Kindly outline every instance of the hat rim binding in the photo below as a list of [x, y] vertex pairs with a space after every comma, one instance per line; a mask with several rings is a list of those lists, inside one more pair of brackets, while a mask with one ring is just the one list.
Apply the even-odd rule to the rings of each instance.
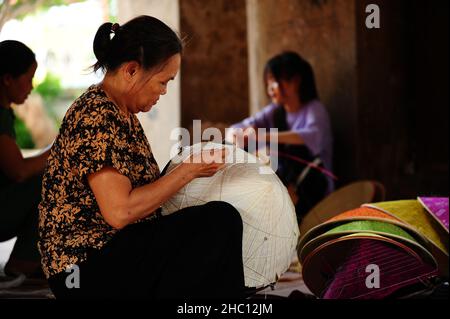
[[[338, 226], [347, 223], [357, 221], [375, 221], [388, 223], [402, 228], [412, 235], [416, 239], [424, 243], [430, 245], [429, 241], [422, 235], [407, 225], [387, 219], [371, 217], [355, 217], [338, 220], [333, 221], [324, 223], [317, 226], [312, 229], [299, 240], [297, 247], [297, 249], [301, 249], [304, 246], [310, 241], [324, 233], [332, 228], [332, 226]], [[322, 233], [318, 232], [324, 228]]]
[[[425, 249], [431, 248], [431, 243], [426, 237], [422, 235], [410, 226], [399, 220], [398, 221], [391, 219], [387, 218], [368, 216], [362, 216], [349, 217], [337, 220], [327, 221], [321, 224], [316, 226], [308, 231], [304, 236], [300, 238], [297, 247], [298, 254], [299, 256], [299, 260], [302, 261], [300, 258], [300, 253], [304, 247], [311, 241], [321, 236], [326, 232], [330, 230], [335, 226], [336, 227], [340, 225], [355, 221], [375, 221], [387, 223], [400, 227], [404, 230], [420, 243]], [[339, 214], [334, 217], [334, 218], [351, 211], [347, 211]], [[396, 219], [397, 217], [385, 214]], [[380, 212], [380, 211], [373, 209], [376, 211]], [[358, 210], [358, 208], [353, 210]]]
[[[321, 258], [319, 254], [324, 248], [335, 246], [335, 245], [348, 243], [348, 241], [367, 239], [372, 240], [381, 241], [402, 249], [407, 253], [416, 258], [420, 258], [421, 262], [426, 263], [414, 249], [403, 243], [377, 234], [367, 233], [357, 233], [336, 238], [330, 241], [327, 241], [313, 250], [306, 258], [302, 268], [302, 277], [307, 287], [317, 296], [321, 296], [324, 292], [329, 282], [322, 276], [320, 276], [321, 272], [314, 268], [313, 273], [315, 274], [319, 274], [319, 279], [323, 279], [319, 282], [317, 277], [314, 277], [314, 280], [309, 280], [310, 277], [308, 273], [309, 267], [308, 267], [314, 258]], [[437, 271], [436, 264], [434, 263], [435, 270], [433, 272]]]
[[360, 233], [371, 234], [389, 238], [395, 240], [399, 241], [406, 245], [414, 246], [414, 251], [418, 252], [422, 252], [421, 256], [424, 257], [432, 263], [437, 266], [437, 262], [431, 252], [416, 241], [412, 241], [409, 239], [398, 235], [380, 231], [363, 229], [365, 230], [359, 230], [355, 229], [354, 231], [343, 231], [335, 233], [326, 233], [319, 236], [313, 239], [308, 242], [298, 251], [298, 255], [299, 261], [303, 264], [309, 254], [313, 252], [317, 248], [325, 243], [340, 237], [348, 235], [352, 235]]

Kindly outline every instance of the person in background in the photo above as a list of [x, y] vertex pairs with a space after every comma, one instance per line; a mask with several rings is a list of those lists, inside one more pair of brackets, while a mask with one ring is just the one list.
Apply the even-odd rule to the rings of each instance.
[[15, 116], [11, 107], [12, 104], [23, 104], [33, 88], [32, 81], [37, 68], [37, 64], [34, 53], [23, 43], [12, 40], [0, 41], [0, 177], [0, 241], [5, 241], [17, 237], [12, 253], [4, 269], [6, 275], [15, 276], [23, 274], [29, 277], [41, 276], [40, 257], [37, 247], [38, 235], [38, 206], [41, 196], [42, 176], [50, 149], [43, 150], [39, 155], [29, 158], [24, 158], [16, 142], [16, 136], [14, 128]]
[[[176, 77], [181, 63], [182, 44], [176, 33], [158, 19], [148, 16], [139, 16], [122, 25], [106, 23], [99, 28], [95, 36], [93, 47], [97, 62], [93, 69], [105, 71], [104, 81], [90, 87], [71, 106], [65, 116], [51, 152], [43, 181], [42, 200], [40, 204], [39, 243], [44, 273], [56, 298], [197, 298], [242, 297], [245, 291], [242, 254], [243, 225], [238, 211], [231, 205], [224, 202], [210, 202], [200, 206], [188, 207], [166, 217], [161, 217], [161, 205], [193, 179], [211, 176], [223, 167], [225, 152], [218, 150], [209, 155], [215, 160], [211, 163], [204, 160], [201, 153], [193, 155], [168, 174], [161, 176], [149, 143], [136, 115], [140, 112], [149, 112], [167, 90], [168, 83]], [[78, 274], [79, 285], [73, 289], [66, 282], [75, 282]]]
[[[334, 189], [333, 176], [330, 172], [332, 168], [332, 132], [328, 112], [319, 99], [312, 67], [308, 62], [295, 52], [284, 52], [275, 56], [268, 61], [264, 70], [264, 81], [271, 103], [256, 114], [232, 126], [226, 139], [230, 142], [237, 143], [241, 140], [245, 144], [237, 146], [245, 147], [251, 139], [265, 142], [276, 137], [278, 141], [278, 164], [277, 174], [287, 187], [295, 204], [298, 221], [316, 204]], [[278, 133], [255, 134], [258, 128], [278, 128]]]

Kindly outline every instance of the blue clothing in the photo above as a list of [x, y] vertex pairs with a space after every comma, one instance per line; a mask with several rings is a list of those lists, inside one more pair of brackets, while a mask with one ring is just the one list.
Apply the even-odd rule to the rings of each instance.
[[[331, 128], [328, 112], [321, 102], [317, 100], [313, 100], [303, 106], [298, 112], [286, 113], [286, 119], [288, 130], [298, 133], [304, 141], [306, 146], [312, 155], [320, 157], [324, 164], [324, 168], [329, 171], [332, 171], [332, 148], [333, 144]], [[273, 103], [268, 105], [258, 113], [232, 126], [232, 128], [243, 128], [252, 126], [256, 128], [275, 128], [274, 117], [274, 112], [279, 106]], [[334, 183], [332, 178], [328, 178], [329, 182], [328, 193], [331, 193], [334, 189]]]

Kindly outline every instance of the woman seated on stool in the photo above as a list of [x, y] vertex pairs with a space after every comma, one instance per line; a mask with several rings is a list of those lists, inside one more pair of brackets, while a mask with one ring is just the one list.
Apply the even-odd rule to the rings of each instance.
[[49, 152], [44, 150], [40, 155], [24, 159], [16, 141], [16, 136], [14, 128], [14, 121], [15, 117], [11, 107], [12, 103], [23, 104], [33, 88], [32, 82], [37, 66], [35, 55], [27, 46], [20, 42], [10, 40], [0, 42], [0, 175], [0, 242], [17, 237], [13, 250], [3, 272], [13, 277], [20, 274], [30, 277], [43, 275], [40, 266], [40, 256], [37, 248], [38, 234], [38, 206], [41, 196], [42, 175]]
[[166, 94], [168, 82], [176, 77], [181, 63], [182, 44], [178, 36], [164, 23], [153, 17], [140, 16], [122, 25], [105, 23], [98, 30], [94, 40], [94, 52], [97, 59], [94, 70], [102, 69], [106, 73], [103, 82], [92, 86], [73, 103], [66, 114], [50, 155], [43, 182], [43, 197], [40, 206], [40, 236], [39, 247], [42, 257], [44, 271], [49, 280], [50, 287], [57, 298], [197, 298], [242, 297], [244, 292], [244, 280], [242, 254], [242, 221], [237, 210], [229, 204], [222, 202], [211, 202], [201, 206], [187, 208], [167, 217], [161, 217], [160, 206], [185, 185], [195, 178], [212, 176], [224, 166], [224, 151], [214, 151], [214, 163], [206, 163], [198, 154], [188, 159], [169, 174], [161, 176], [147, 139], [136, 115], [140, 112], [149, 112], [161, 95]]
[[[237, 143], [241, 138], [244, 143], [243, 148], [252, 139], [265, 142], [276, 137], [278, 144], [278, 161], [278, 169], [276, 173], [288, 188], [295, 204], [298, 221], [316, 204], [334, 189], [334, 184], [331, 173], [326, 172], [332, 170], [332, 135], [328, 112], [319, 100], [313, 70], [310, 64], [295, 52], [284, 52], [273, 57], [267, 62], [264, 72], [264, 80], [271, 103], [258, 113], [232, 126], [233, 130], [229, 130], [227, 141]], [[255, 134], [258, 128], [278, 128], [278, 133]], [[307, 161], [313, 165], [307, 166]]]

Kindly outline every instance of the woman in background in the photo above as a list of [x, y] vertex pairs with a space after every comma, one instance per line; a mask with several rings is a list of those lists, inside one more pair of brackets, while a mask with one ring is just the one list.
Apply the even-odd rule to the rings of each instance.
[[[332, 134], [328, 112], [319, 99], [312, 67], [309, 63], [295, 52], [285, 52], [271, 58], [267, 63], [264, 70], [264, 80], [271, 103], [256, 114], [231, 127], [237, 129], [243, 129], [244, 140], [254, 137], [259, 141], [269, 141], [276, 136], [278, 143], [278, 165], [277, 174], [290, 191], [295, 204], [298, 221], [316, 204], [334, 189], [333, 179], [325, 173], [332, 170]], [[259, 128], [277, 128], [279, 133], [270, 133], [254, 135], [254, 131]], [[239, 130], [230, 130], [231, 134], [226, 138], [230, 141], [235, 142], [239, 141]], [[305, 165], [305, 161], [313, 164], [315, 168]]]
[[14, 128], [14, 122], [15, 116], [11, 107], [12, 103], [23, 104], [33, 88], [32, 81], [37, 68], [37, 64], [34, 53], [23, 43], [11, 40], [0, 41], [0, 177], [0, 241], [5, 241], [17, 237], [13, 250], [3, 271], [8, 275], [13, 276], [23, 274], [29, 277], [41, 276], [40, 257], [37, 247], [38, 235], [38, 206], [41, 196], [42, 175], [49, 152], [49, 150], [43, 151], [40, 155], [24, 159], [16, 141], [16, 136]]

